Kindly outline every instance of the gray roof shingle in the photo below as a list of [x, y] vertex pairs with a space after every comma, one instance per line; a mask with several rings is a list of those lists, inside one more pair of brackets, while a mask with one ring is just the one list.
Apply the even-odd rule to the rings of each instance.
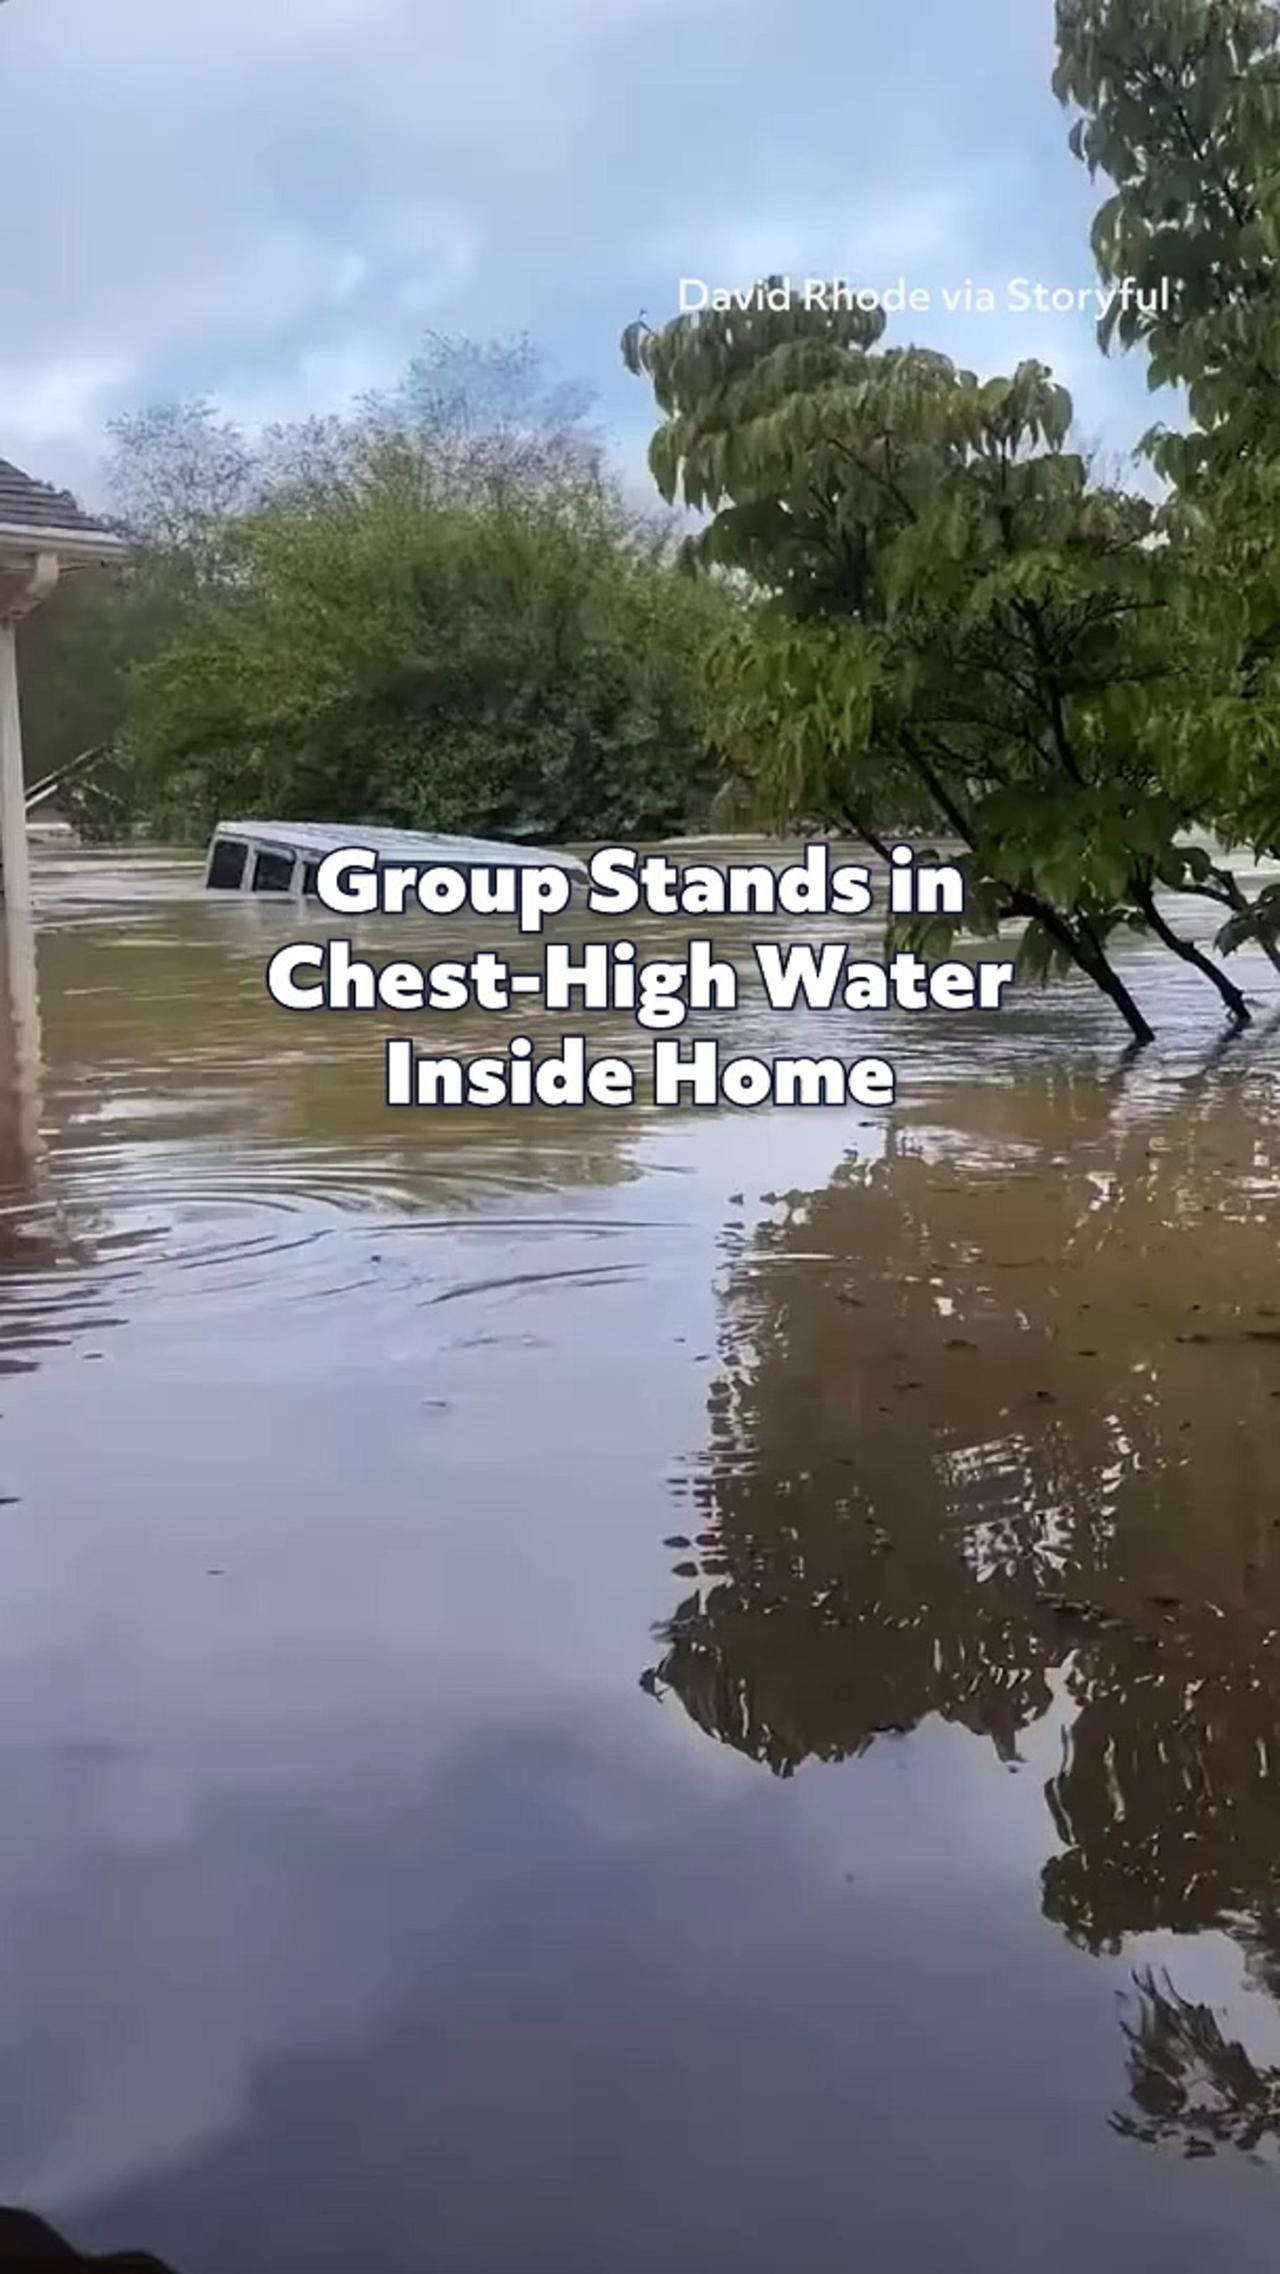
[[110, 532], [100, 523], [83, 513], [71, 495], [34, 480], [8, 461], [0, 457], [0, 531], [6, 527], [73, 534], [81, 538], [103, 537], [110, 541]]

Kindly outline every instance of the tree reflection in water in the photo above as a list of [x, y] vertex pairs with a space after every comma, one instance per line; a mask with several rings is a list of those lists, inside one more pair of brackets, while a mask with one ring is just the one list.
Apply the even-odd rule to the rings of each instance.
[[79, 2252], [42, 2219], [24, 2210], [0, 2205], [0, 2274], [75, 2274], [76, 2269], [99, 2269], [101, 2274], [175, 2274], [175, 2270], [149, 2253], [128, 2251], [97, 2256]]
[[1148, 1969], [1135, 1977], [1137, 2012], [1124, 2020], [1132, 2111], [1118, 2111], [1111, 2121], [1120, 2134], [1151, 2144], [1175, 2144], [1189, 2157], [1214, 2154], [1220, 2145], [1231, 2145], [1273, 2163], [1280, 2151], [1280, 2067], [1258, 2068], [1238, 2041], [1228, 2039], [1212, 2009], [1181, 1997], [1167, 1976], [1161, 1981]]
[[[882, 1161], [848, 1167], [825, 1192], [792, 1198], [730, 1264], [708, 1446], [684, 1486], [696, 1512], [697, 1582], [658, 1631], [662, 1655], [644, 1685], [676, 1696], [700, 1727], [786, 1777], [808, 1760], [840, 1760], [935, 1715], [988, 1737], [1005, 1760], [1057, 1696], [1068, 1713], [1061, 1765], [1045, 1795], [1061, 1848], [1043, 1868], [1043, 1909], [1082, 1947], [1113, 1952], [1139, 1932], [1224, 1930], [1280, 1954], [1280, 1849], [1272, 1784], [1280, 1690], [1280, 1292], [1274, 1264], [1280, 1141], [1223, 1075], [1141, 1111], [1092, 1081], [1045, 1075], [949, 1101], [946, 1136], [896, 1135]], [[1208, 2106], [1180, 2076], [1198, 2063], [1224, 2104], [1216, 2134], [1250, 2144], [1272, 2125], [1273, 2083], [1214, 2033], [1213, 2019], [1147, 1979], [1130, 2039], [1135, 2103], [1151, 2125], [1160, 2091], [1184, 2093], [1183, 2114]]]

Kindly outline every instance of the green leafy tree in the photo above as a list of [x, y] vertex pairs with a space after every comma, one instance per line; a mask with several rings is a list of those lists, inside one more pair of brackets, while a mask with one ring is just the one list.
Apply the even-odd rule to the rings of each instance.
[[206, 402], [158, 407], [114, 421], [105, 482], [113, 522], [131, 541], [130, 557], [119, 569], [64, 578], [49, 603], [24, 620], [20, 629], [25, 746], [28, 780], [39, 779], [84, 755], [95, 762], [67, 781], [58, 801], [81, 835], [92, 838], [124, 835], [141, 812], [139, 780], [117, 754], [131, 713], [134, 676], [177, 632], [197, 588], [220, 573], [219, 540], [230, 516], [254, 494], [255, 460], [245, 438]]
[[139, 784], [117, 753], [132, 709], [135, 672], [176, 633], [184, 605], [185, 578], [172, 557], [140, 549], [120, 568], [64, 577], [47, 604], [21, 621], [19, 632], [26, 774], [29, 785], [83, 761], [57, 791], [57, 806], [83, 837], [111, 839], [126, 835], [140, 814]]
[[1056, 93], [1081, 111], [1070, 136], [1075, 153], [1114, 184], [1093, 225], [1093, 247], [1103, 277], [1120, 288], [1130, 278], [1137, 290], [1117, 297], [1101, 326], [1102, 341], [1141, 342], [1150, 354], [1152, 387], [1178, 381], [1186, 390], [1195, 430], [1188, 436], [1165, 436], [1157, 460], [1179, 479], [1204, 466], [1227, 467], [1280, 450], [1280, 97], [1280, 13], [1270, 0], [1058, 0]]
[[[1264, 854], [1280, 851], [1280, 168], [1280, 12], [1266, 0], [1057, 0], [1057, 95], [1079, 111], [1069, 138], [1078, 156], [1112, 185], [1093, 225], [1093, 245], [1101, 273], [1118, 295], [1100, 328], [1101, 342], [1145, 351], [1152, 389], [1177, 385], [1191, 417], [1186, 427], [1155, 425], [1143, 445], [1168, 488], [1159, 523], [1161, 540], [1176, 554], [1188, 589], [1181, 634], [1187, 669], [1187, 699], [1170, 734], [1170, 765], [1228, 844], [1246, 842]], [[1221, 945], [1256, 939], [1277, 962], [1280, 895], [1272, 888], [1250, 904], [1225, 866], [1218, 864], [1199, 886], [1228, 910]]]
[[[1210, 858], [1179, 840], [1200, 817], [1194, 793], [1167, 761], [1171, 735], [1187, 704], [1181, 559], [1156, 539], [1154, 506], [1096, 481], [1069, 443], [1071, 400], [1037, 362], [985, 382], [935, 352], [882, 347], [879, 311], [807, 309], [791, 304], [684, 316], [657, 332], [636, 324], [623, 336], [626, 362], [651, 380], [662, 419], [650, 452], [658, 488], [706, 517], [686, 548], [689, 563], [738, 580], [756, 599], [717, 651], [722, 740], [775, 821], [849, 825], [876, 845], [906, 814], [961, 840], [968, 880], [967, 928], [988, 933], [1009, 918], [1024, 923], [1023, 968], [1043, 976], [1074, 965], [1106, 993], [1141, 1042], [1152, 1032], [1111, 959], [1112, 936], [1124, 925], [1146, 929], [1205, 975], [1237, 1023], [1249, 1017], [1243, 993], [1198, 946], [1176, 934], [1157, 905], [1158, 890], [1207, 880]], [[913, 945], [942, 946], [956, 926], [941, 920], [905, 933]]]
[[112, 760], [74, 799], [76, 822], [93, 835], [139, 817], [167, 835], [200, 835], [229, 810], [549, 836], [664, 833], [704, 814], [714, 789], [700, 654], [730, 603], [711, 590], [693, 595], [675, 574], [668, 526], [627, 510], [609, 474], [581, 392], [548, 384], [528, 341], [481, 343], [431, 336], [398, 387], [362, 402], [353, 413], [272, 429], [252, 444], [209, 403], [162, 406], [115, 423], [108, 490], [134, 548], [128, 572], [58, 598], [33, 631], [25, 667], [33, 766], [41, 770], [93, 742]]
[[138, 674], [127, 744], [151, 810], [175, 831], [202, 830], [229, 809], [542, 837], [660, 832], [679, 826], [709, 771], [699, 708], [696, 656], [707, 609], [689, 606], [662, 539], [636, 527], [605, 487], [583, 482], [557, 494], [511, 494], [504, 503], [434, 502], [407, 470], [385, 462], [373, 477], [326, 501], [272, 501], [227, 532], [228, 579], [194, 598], [181, 632]]
[[206, 400], [162, 405], [117, 418], [111, 428], [113, 450], [107, 478], [119, 518], [138, 544], [158, 552], [191, 556], [199, 554], [231, 516], [251, 500], [256, 486], [255, 458], [244, 435]]

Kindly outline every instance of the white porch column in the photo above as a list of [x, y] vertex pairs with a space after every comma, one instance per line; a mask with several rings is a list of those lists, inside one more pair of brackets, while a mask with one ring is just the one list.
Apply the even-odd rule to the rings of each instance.
[[0, 933], [7, 1004], [0, 1011], [11, 1023], [14, 1136], [22, 1158], [33, 1165], [39, 1150], [41, 1045], [37, 965], [32, 904], [16, 644], [18, 620], [46, 597], [59, 577], [56, 557], [41, 555], [16, 601], [10, 592], [0, 626]]
[[2, 887], [4, 902], [24, 918], [30, 917], [31, 902], [25, 790], [16, 648], [16, 622], [43, 604], [59, 583], [60, 561], [56, 552], [43, 549], [26, 559], [19, 584], [9, 577], [0, 598], [0, 862], [3, 868]]
[[31, 899], [20, 710], [16, 650], [16, 620], [11, 617], [0, 618], [0, 857], [3, 899], [6, 907], [24, 918], [30, 917]]

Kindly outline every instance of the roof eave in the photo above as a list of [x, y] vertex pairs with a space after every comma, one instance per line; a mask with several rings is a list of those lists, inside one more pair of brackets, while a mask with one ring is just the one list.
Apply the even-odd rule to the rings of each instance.
[[95, 563], [103, 565], [127, 558], [130, 548], [125, 540], [109, 532], [4, 523], [0, 523], [0, 553], [17, 552], [24, 554], [52, 553], [69, 562]]

